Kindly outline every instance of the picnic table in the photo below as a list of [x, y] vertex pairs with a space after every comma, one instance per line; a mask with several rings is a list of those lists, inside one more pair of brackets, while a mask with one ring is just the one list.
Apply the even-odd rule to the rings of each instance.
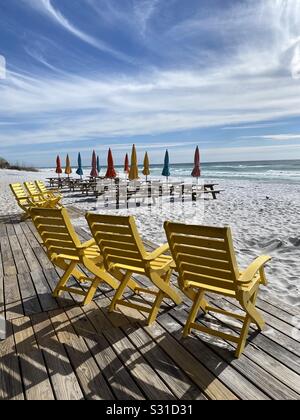
[[204, 193], [207, 194], [212, 194], [213, 199], [217, 199], [217, 195], [221, 193], [221, 190], [215, 190], [215, 186], [218, 186], [218, 184], [212, 183], [207, 183], [209, 184], [204, 184]]
[[62, 188], [65, 186], [69, 186], [73, 179], [74, 178], [61, 177], [63, 178], [53, 177], [49, 177], [51, 178], [46, 178], [49, 183], [49, 185], [51, 188], [55, 187]]

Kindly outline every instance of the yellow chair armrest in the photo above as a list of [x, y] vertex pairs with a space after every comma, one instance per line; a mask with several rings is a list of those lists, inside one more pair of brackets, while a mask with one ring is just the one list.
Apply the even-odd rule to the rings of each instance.
[[150, 253], [143, 259], [146, 261], [152, 261], [154, 260], [169, 250], [169, 245], [168, 243], [163, 245], [151, 253]]
[[267, 283], [266, 278], [264, 272], [264, 267], [266, 263], [270, 261], [273, 258], [269, 256], [260, 256], [244, 271], [238, 280], [239, 283], [250, 283], [253, 279], [259, 270], [264, 285], [265, 284]]
[[94, 239], [92, 239], [82, 244], [81, 245], [79, 248], [80, 249], [85, 249], [93, 246], [97, 244], [96, 243]]

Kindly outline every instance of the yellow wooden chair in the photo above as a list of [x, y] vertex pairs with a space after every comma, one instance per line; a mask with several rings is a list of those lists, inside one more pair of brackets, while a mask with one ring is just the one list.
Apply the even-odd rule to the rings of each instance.
[[40, 193], [45, 194], [43, 195], [48, 195], [52, 198], [59, 198], [60, 200], [62, 199], [62, 195], [55, 189], [48, 189], [43, 181], [38, 181], [40, 180], [36, 181], [35, 180], [35, 184]]
[[[223, 228], [199, 226], [191, 226], [166, 222], [165, 228], [172, 255], [174, 259], [179, 276], [179, 285], [181, 290], [194, 302], [184, 330], [185, 337], [194, 329], [237, 343], [236, 357], [240, 357], [245, 347], [249, 329], [251, 323], [255, 323], [261, 331], [264, 327], [264, 321], [255, 307], [259, 286], [267, 284], [264, 269], [265, 264], [272, 258], [268, 256], [262, 256], [258, 258], [243, 272], [239, 271], [232, 240], [231, 231], [228, 227]], [[195, 323], [200, 308], [205, 312], [220, 313], [243, 321], [243, 326], [239, 337], [228, 334]], [[209, 306], [205, 298], [205, 292], [220, 294], [237, 300], [246, 314], [245, 316], [239, 315]]]
[[[122, 281], [112, 301], [110, 308], [111, 313], [115, 309], [117, 305], [122, 305], [137, 309], [143, 312], [149, 313], [148, 322], [149, 325], [155, 321], [164, 297], [173, 300], [176, 304], [180, 304], [182, 300], [176, 290], [170, 285], [170, 281], [172, 270], [171, 265], [173, 261], [171, 257], [163, 255], [169, 249], [168, 245], [163, 245], [155, 251], [151, 253], [146, 252], [142, 241], [139, 234], [133, 217], [123, 217], [99, 215], [88, 213], [86, 217], [92, 233], [103, 255], [105, 268], [112, 274], [116, 273], [122, 276]], [[154, 304], [149, 304], [149, 307], [141, 305], [122, 299], [126, 288], [131, 280], [133, 274], [143, 275], [149, 278], [153, 284], [159, 290], [154, 290], [136, 286], [134, 290], [137, 293], [145, 293], [155, 296]]]
[[26, 214], [22, 217], [25, 219], [30, 218], [30, 208], [33, 207], [37, 206], [41, 207], [46, 206], [48, 202], [45, 201], [41, 195], [42, 194], [34, 195], [29, 195], [25, 190], [22, 184], [18, 183], [13, 183], [15, 184], [10, 184], [10, 188], [13, 194], [16, 199], [19, 206], [25, 213]]
[[30, 196], [33, 197], [40, 195], [44, 200], [48, 202], [48, 207], [53, 207], [60, 206], [60, 203], [61, 197], [56, 197], [49, 193], [50, 192], [43, 193], [39, 190], [34, 182], [25, 182], [24, 185]]
[[[93, 239], [85, 243], [81, 243], [73, 227], [66, 209], [36, 208], [32, 208], [30, 212], [34, 224], [42, 239], [49, 258], [52, 263], [64, 271], [64, 275], [61, 278], [52, 296], [56, 297], [60, 296], [62, 292], [68, 292], [84, 296], [83, 305], [89, 304], [93, 298], [100, 283], [104, 282], [114, 289], [118, 288], [120, 283], [113, 277], [105, 271], [102, 258], [98, 247]], [[68, 287], [67, 284], [72, 275], [79, 283], [92, 282], [87, 291], [80, 287]], [[77, 267], [83, 265], [93, 276], [93, 278], [86, 277]]]

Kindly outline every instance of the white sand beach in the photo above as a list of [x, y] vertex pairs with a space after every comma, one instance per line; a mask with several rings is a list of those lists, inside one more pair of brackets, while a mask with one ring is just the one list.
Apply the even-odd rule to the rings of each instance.
[[[229, 225], [232, 229], [239, 262], [241, 269], [245, 268], [256, 256], [263, 254], [271, 255], [273, 259], [267, 270], [269, 285], [260, 292], [266, 296], [273, 296], [293, 305], [300, 307], [300, 241], [299, 226], [300, 204], [300, 186], [294, 184], [276, 183], [238, 180], [218, 180], [219, 188], [224, 190], [217, 200], [204, 200], [204, 218], [202, 210], [203, 202], [170, 203], [164, 202], [151, 207], [145, 206], [127, 209], [106, 209], [98, 206], [95, 198], [83, 196], [79, 193], [65, 193], [64, 204], [74, 206], [84, 211], [94, 211], [115, 214], [131, 214], [135, 216], [140, 230], [144, 237], [159, 244], [166, 241], [163, 226], [165, 220], [181, 221], [186, 223], [222, 226]], [[9, 182], [22, 182], [26, 180], [44, 179], [53, 176], [53, 172], [44, 171], [37, 173], [20, 172], [7, 170], [0, 170], [0, 215], [17, 214], [19, 210], [9, 189]], [[77, 225], [86, 226], [84, 217], [74, 220]]]

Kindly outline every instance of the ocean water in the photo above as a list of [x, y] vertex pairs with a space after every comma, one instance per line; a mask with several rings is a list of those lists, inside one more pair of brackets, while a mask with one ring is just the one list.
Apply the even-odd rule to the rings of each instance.
[[[233, 180], [250, 180], [263, 182], [290, 183], [300, 184], [300, 160], [294, 160], [280, 161], [276, 161], [246, 161], [218, 163], [202, 163], [201, 168], [202, 178], [208, 180], [224, 179]], [[193, 164], [174, 164], [170, 164], [171, 177], [182, 179], [190, 178], [193, 167]], [[155, 164], [151, 166], [151, 176], [155, 177], [161, 177], [163, 166]], [[101, 176], [105, 176], [106, 168], [103, 167], [100, 174]], [[121, 173], [122, 171], [122, 167], [116, 165], [116, 170]], [[84, 168], [85, 175], [89, 174], [90, 168]], [[142, 171], [142, 167], [140, 167], [140, 171]]]
[[[247, 162], [205, 163], [201, 165], [202, 177], [206, 179], [224, 179], [239, 180], [237, 179], [263, 181], [267, 182], [300, 183], [300, 160], [290, 160], [288, 161], [256, 161]], [[190, 177], [193, 168], [193, 164], [176, 164], [171, 166], [171, 175], [180, 178]], [[152, 175], [160, 175], [162, 170], [162, 166], [154, 165], [152, 168]]]

